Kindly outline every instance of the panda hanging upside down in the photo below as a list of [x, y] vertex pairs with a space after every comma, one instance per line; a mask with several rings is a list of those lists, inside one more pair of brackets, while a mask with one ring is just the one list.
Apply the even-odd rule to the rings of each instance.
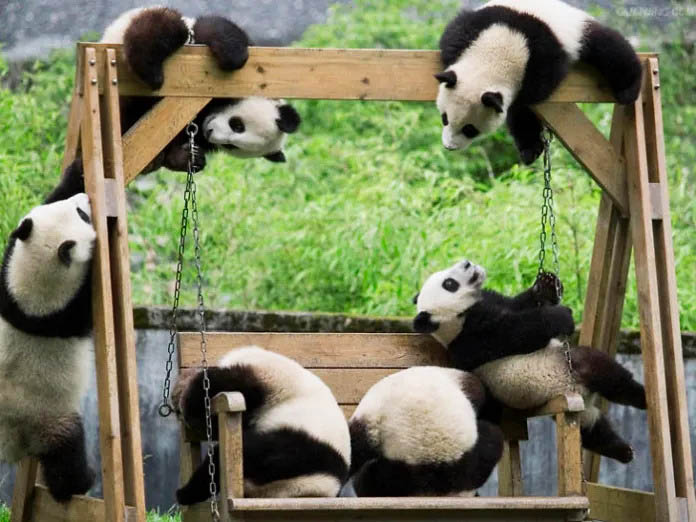
[[573, 334], [574, 324], [570, 309], [559, 305], [556, 293], [557, 278], [550, 276], [538, 278], [534, 286], [514, 297], [507, 297], [492, 291], [480, 289], [487, 275], [483, 268], [468, 261], [463, 261], [428, 277], [415, 301], [418, 312], [413, 322], [416, 332], [431, 334], [446, 348], [455, 367], [472, 372], [480, 378], [494, 397], [508, 407], [519, 409], [534, 408], [567, 391], [578, 391], [586, 399], [586, 409], [581, 415], [582, 446], [601, 455], [626, 463], [633, 459], [633, 450], [614, 430], [606, 416], [593, 403], [594, 396], [599, 395], [610, 401], [643, 409], [647, 408], [644, 386], [634, 380], [630, 372], [604, 352], [587, 347], [570, 347], [571, 373], [559, 337]]
[[[127, 63], [136, 75], [153, 90], [161, 88], [164, 82], [163, 64], [167, 58], [187, 43], [207, 44], [218, 66], [224, 71], [234, 71], [244, 66], [248, 58], [249, 37], [241, 28], [228, 19], [218, 16], [205, 16], [194, 19], [185, 17], [175, 9], [160, 6], [132, 9], [123, 13], [105, 29], [101, 43], [123, 44]], [[196, 166], [200, 171], [205, 165], [205, 152], [220, 151], [242, 158], [262, 157], [273, 162], [285, 162], [283, 149], [287, 134], [295, 132], [300, 124], [301, 118], [294, 108], [283, 101], [254, 96], [240, 99], [215, 98], [194, 118], [199, 130], [196, 140], [200, 152], [196, 157]], [[189, 156], [188, 135], [182, 130], [142, 172], [150, 172], [162, 167], [177, 171], [187, 171]], [[121, 126], [124, 133], [128, 130], [160, 100], [156, 97], [134, 97], [121, 97]]]
[[440, 40], [441, 58], [444, 71], [434, 75], [440, 84], [437, 102], [443, 125], [442, 137], [443, 145], [450, 150], [467, 148], [475, 137], [494, 131], [505, 121], [524, 163], [530, 164], [543, 152], [542, 123], [530, 107], [548, 99], [566, 76], [572, 63], [580, 61], [596, 67], [606, 80], [618, 103], [629, 104], [636, 100], [641, 89], [642, 66], [630, 43], [618, 32], [601, 24], [588, 14], [559, 0], [492, 0], [476, 10], [464, 10], [448, 24]]

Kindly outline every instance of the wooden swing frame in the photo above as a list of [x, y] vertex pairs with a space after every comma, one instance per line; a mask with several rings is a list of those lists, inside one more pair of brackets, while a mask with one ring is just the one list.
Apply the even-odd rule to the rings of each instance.
[[[574, 468], [580, 468], [578, 441], [560, 437], [559, 466], [570, 482], [559, 495], [576, 495], [576, 502], [562, 504], [549, 497], [545, 505], [522, 495], [518, 440], [526, 438], [526, 420], [509, 440], [499, 470], [500, 492], [508, 497], [493, 499], [269, 499], [240, 511], [246, 499], [239, 499], [241, 464], [237, 465], [237, 476], [222, 477], [223, 520], [346, 520], [358, 517], [370, 520], [460, 520], [465, 509], [467, 520], [541, 520], [560, 510], [573, 521], [589, 502], [592, 518], [616, 521], [696, 521], [696, 511], [667, 182], [657, 55], [641, 53], [645, 79], [640, 98], [631, 106], [615, 105], [610, 137], [607, 141], [577, 106], [578, 102], [613, 103], [613, 98], [599, 74], [586, 67], [576, 67], [549, 101], [534, 109], [602, 189], [580, 341], [614, 355], [621, 318], [632, 246], [634, 254], [653, 472], [654, 494], [598, 485], [599, 456], [585, 454], [585, 482], [578, 482], [579, 469], [565, 470], [563, 458]], [[45, 487], [36, 484], [37, 462], [28, 458], [19, 464], [12, 506], [12, 521], [47, 520], [146, 520], [132, 308], [125, 188], [162, 149], [214, 97], [261, 96], [314, 99], [433, 101], [438, 87], [432, 75], [440, 70], [439, 53], [434, 51], [329, 49], [251, 48], [247, 66], [233, 74], [220, 72], [206, 46], [185, 46], [165, 63], [165, 83], [159, 91], [151, 91], [127, 68], [120, 45], [78, 43], [75, 89], [71, 105], [63, 165], [69, 164], [81, 150], [97, 239], [94, 266], [94, 328], [104, 500], [77, 496], [64, 505], [53, 502]], [[164, 98], [122, 137], [119, 113], [119, 96], [159, 96]], [[222, 396], [216, 400], [218, 414], [226, 416], [232, 433], [243, 409], [234, 397]], [[382, 337], [365, 335], [373, 349], [384, 342], [401, 342], [407, 352], [430, 341], [420, 336]], [[568, 416], [570, 426], [576, 407], [561, 397], [536, 413]], [[226, 335], [210, 333], [209, 342], [213, 352], [234, 346]], [[192, 340], [180, 337], [180, 361]], [[330, 362], [334, 352], [328, 344], [321, 360]], [[321, 345], [321, 334], [307, 334]], [[371, 353], [361, 351], [360, 356], [369, 362]], [[188, 520], [199, 519], [194, 508]], [[260, 334], [250, 341], [261, 342], [264, 334]], [[181, 466], [190, 469], [191, 460]]]

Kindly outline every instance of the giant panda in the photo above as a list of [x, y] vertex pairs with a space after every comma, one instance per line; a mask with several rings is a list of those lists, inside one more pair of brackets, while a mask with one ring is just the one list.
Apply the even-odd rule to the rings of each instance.
[[473, 374], [455, 369], [425, 366], [409, 368], [387, 376], [372, 386], [364, 396], [349, 421], [352, 449], [351, 475], [356, 496], [382, 497], [387, 496], [473, 496], [485, 482], [502, 455], [503, 437], [499, 427], [476, 417], [487, 395], [481, 383]]
[[84, 430], [79, 408], [88, 382], [92, 347], [90, 335], [92, 326], [90, 273], [95, 233], [90, 219], [91, 213], [87, 194], [75, 194], [83, 185], [80, 164], [75, 162], [66, 172], [61, 183], [43, 204], [30, 211], [11, 234], [4, 254], [0, 271], [0, 460], [15, 462], [26, 456], [38, 457], [49, 492], [58, 501], [66, 501], [74, 494], [84, 494], [91, 486], [95, 476], [87, 461]]
[[561, 282], [551, 274], [541, 275], [531, 288], [514, 297], [507, 297], [492, 291], [480, 289], [487, 275], [482, 267], [465, 260], [430, 276], [415, 299], [418, 312], [414, 320], [414, 329], [418, 332], [431, 334], [446, 348], [455, 367], [472, 372], [479, 376], [494, 398], [509, 407], [519, 409], [534, 408], [567, 391], [578, 391], [586, 400], [586, 409], [580, 416], [582, 444], [585, 448], [607, 457], [626, 463], [633, 459], [633, 450], [613, 429], [608, 419], [594, 404], [596, 393], [615, 403], [646, 409], [645, 388], [633, 378], [630, 372], [602, 351], [582, 346], [570, 346], [572, 368], [570, 372], [560, 337], [574, 333], [574, 323], [570, 309], [558, 304], [556, 288]]
[[451, 150], [466, 148], [475, 137], [493, 131], [506, 121], [524, 163], [531, 164], [543, 151], [542, 124], [530, 106], [547, 100], [565, 77], [572, 62], [581, 61], [596, 67], [606, 80], [619, 104], [629, 104], [636, 100], [641, 87], [642, 68], [639, 59], [628, 41], [616, 31], [602, 25], [588, 14], [559, 0], [492, 0], [476, 10], [463, 10], [447, 26], [440, 40], [441, 58], [444, 71], [435, 75], [440, 83], [437, 102], [443, 125], [442, 140], [445, 147]]
[[[208, 370], [211, 398], [221, 392], [241, 392], [245, 398], [246, 408], [242, 416], [243, 426], [243, 452], [244, 492], [246, 497], [336, 497], [346, 479], [350, 463], [351, 446], [347, 422], [330, 389], [315, 375], [290, 358], [256, 346], [235, 348], [221, 358], [217, 366]], [[183, 372], [172, 393], [172, 400], [176, 412], [191, 429], [203, 436], [205, 432], [204, 391], [201, 370]], [[195, 472], [188, 483], [177, 491], [177, 500], [182, 505], [197, 503], [209, 497], [208, 458]], [[216, 451], [213, 459], [219, 464], [219, 456]], [[216, 465], [216, 481], [219, 476], [219, 465]]]
[[[195, 19], [184, 17], [175, 8], [159, 7], [134, 8], [123, 13], [106, 28], [101, 39], [102, 43], [123, 44], [127, 63], [136, 75], [153, 90], [159, 89], [164, 81], [163, 64], [166, 58], [187, 43], [207, 44], [219, 67], [226, 72], [241, 68], [248, 59], [249, 38], [239, 26], [221, 16], [205, 16]], [[205, 165], [205, 154], [216, 149], [241, 158], [262, 157], [274, 162], [286, 161], [283, 149], [287, 134], [296, 132], [301, 120], [295, 109], [284, 101], [258, 97], [240, 99], [213, 99], [198, 115], [195, 121], [199, 129], [196, 140], [200, 152], [196, 158], [195, 166], [201, 170]], [[189, 156], [188, 135], [182, 130], [142, 172], [148, 172], [163, 167], [177, 171], [187, 171]], [[125, 132], [160, 100], [155, 97], [121, 97], [121, 130]]]

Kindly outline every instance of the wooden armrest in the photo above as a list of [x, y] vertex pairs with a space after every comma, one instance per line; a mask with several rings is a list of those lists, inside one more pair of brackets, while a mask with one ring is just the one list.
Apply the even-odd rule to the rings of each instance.
[[239, 392], [220, 392], [212, 398], [212, 408], [215, 414], [219, 414], [225, 412], [242, 412], [246, 410], [246, 406], [244, 396]]
[[523, 411], [522, 414], [528, 418], [533, 417], [553, 415], [566, 412], [573, 413], [584, 411], [585, 407], [583, 398], [580, 394], [570, 392], [553, 398], [544, 405], [538, 408]]

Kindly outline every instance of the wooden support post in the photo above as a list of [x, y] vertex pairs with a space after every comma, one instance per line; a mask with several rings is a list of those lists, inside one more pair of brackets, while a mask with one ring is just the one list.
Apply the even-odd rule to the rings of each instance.
[[[76, 87], [73, 92], [68, 120], [68, 126], [66, 136], [66, 141], [62, 163], [62, 171], [77, 157], [80, 146], [80, 129], [82, 120], [83, 100], [82, 96], [78, 94], [78, 90]], [[78, 81], [76, 77], [76, 82]]]
[[128, 240], [127, 213], [122, 153], [116, 54], [111, 48], [107, 53], [106, 70], [101, 107], [103, 116], [102, 130], [105, 177], [114, 180], [116, 218], [108, 220], [109, 253], [112, 270], [111, 285], [112, 289], [118, 389], [125, 497], [126, 504], [134, 507], [139, 518], [143, 520], [146, 515], [142, 458], [138, 388], [137, 380], [136, 349], [131, 297], [130, 258]]
[[[690, 439], [683, 356], [680, 330], [674, 255], [664, 143], [658, 63], [657, 58], [649, 58], [648, 63], [648, 72], [643, 93], [648, 179], [653, 185], [657, 184], [660, 207], [653, 210], [652, 230], [654, 237], [655, 259], [659, 305], [662, 347], [664, 351], [665, 379], [674, 472], [676, 495], [685, 506], [680, 506], [680, 510], [688, 512], [688, 521], [696, 522], [696, 503]], [[652, 198], [652, 204], [656, 205], [656, 198]]]
[[31, 515], [31, 508], [38, 471], [38, 460], [32, 457], [25, 457], [18, 463], [16, 472], [14, 488], [12, 500], [10, 518], [11, 522], [29, 522]]
[[656, 519], [667, 522], [677, 521], [679, 516], [676, 498], [667, 395], [661, 321], [652, 218], [652, 205], [650, 194], [643, 109], [643, 94], [633, 105], [627, 108], [625, 145], [627, 160], [627, 175], [632, 235], [635, 252], [635, 262], [641, 342], [645, 372], [645, 381], [655, 494]]
[[502, 497], [507, 496], [524, 496], [523, 485], [523, 481], [521, 467], [521, 457], [519, 440], [506, 440], [504, 443], [504, 449], [502, 457], [498, 464], [498, 495]]
[[84, 106], [81, 137], [86, 190], [90, 197], [93, 224], [97, 233], [97, 241], [94, 252], [93, 287], [94, 338], [99, 414], [100, 445], [102, 464], [102, 479], [106, 518], [111, 522], [123, 522], [125, 518], [125, 501], [120, 422], [114, 322], [109, 240], [104, 191], [104, 179], [100, 108], [97, 75], [96, 56], [94, 49], [86, 48], [84, 58], [84, 72], [82, 81], [84, 93]]
[[567, 412], [556, 414], [557, 446], [558, 488], [558, 496], [571, 496], [583, 494], [582, 471], [582, 453], [580, 435], [579, 413]]
[[244, 498], [243, 461], [242, 432], [242, 413], [246, 409], [244, 397], [241, 393], [233, 392], [231, 393], [221, 393], [214, 397], [212, 402], [213, 410], [218, 415], [219, 429], [220, 483], [218, 484], [220, 495], [220, 503], [219, 508], [222, 522], [230, 521], [230, 510], [229, 499]]

